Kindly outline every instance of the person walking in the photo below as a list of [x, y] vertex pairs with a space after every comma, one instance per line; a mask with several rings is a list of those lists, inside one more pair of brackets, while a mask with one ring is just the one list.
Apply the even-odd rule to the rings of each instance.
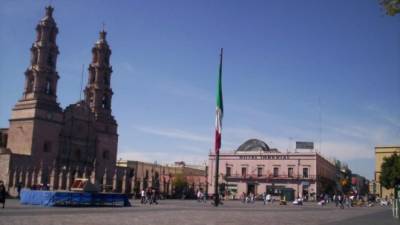
[[250, 192], [250, 203], [254, 203], [254, 196], [253, 192]]
[[339, 203], [339, 198], [338, 194], [336, 194], [332, 197], [335, 199], [333, 199], [335, 203], [335, 206], [338, 207]]
[[351, 203], [350, 205], [350, 199], [348, 195], [346, 195], [345, 198], [345, 204], [347, 208], [350, 208]]
[[344, 197], [340, 194], [338, 197], [338, 201], [341, 209], [344, 209], [343, 198]]
[[246, 202], [246, 195], [243, 191], [242, 194], [241, 193], [240, 198], [243, 204], [247, 203]]
[[18, 182], [17, 187], [17, 191], [18, 195], [17, 198], [20, 198], [20, 196], [22, 188], [22, 182]]
[[272, 200], [273, 200], [271, 195], [269, 192], [266, 196], [266, 200], [268, 204], [269, 201], [272, 205], [273, 202]]
[[151, 203], [152, 190], [153, 189], [149, 187], [146, 192], [145, 195], [146, 202]]
[[6, 194], [7, 194], [6, 189], [4, 185], [3, 181], [0, 180], [0, 203], [2, 203], [2, 207], [3, 209], [5, 208]]
[[198, 202], [202, 202], [202, 194], [200, 190], [198, 190], [197, 193], [197, 200]]
[[146, 202], [146, 194], [144, 190], [145, 189], [142, 189], [141, 194], [141, 204], [145, 204]]
[[267, 201], [266, 197], [266, 195], [267, 197], [266, 192], [263, 192], [262, 196], [264, 204], [265, 206], [267, 202]]
[[157, 196], [156, 191], [153, 187], [153, 189], [151, 189], [151, 192], [150, 205], [154, 203], [154, 204], [158, 204], [157, 200]]

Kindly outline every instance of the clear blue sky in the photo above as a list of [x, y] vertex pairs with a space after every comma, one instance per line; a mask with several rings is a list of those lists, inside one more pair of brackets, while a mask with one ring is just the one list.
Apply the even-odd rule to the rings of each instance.
[[[215, 96], [219, 48], [224, 47], [223, 83], [225, 114], [223, 128], [223, 151], [233, 150], [249, 138], [259, 138], [282, 151], [293, 149], [295, 140], [314, 141], [319, 149], [321, 126], [321, 150], [324, 155], [338, 158], [349, 163], [353, 171], [372, 178], [374, 165], [374, 146], [400, 144], [400, 16], [392, 17], [386, 16], [376, 0], [306, 1], [186, 1], [53, 1], [55, 8], [54, 16], [59, 27], [58, 44], [60, 51], [57, 68], [61, 78], [58, 83], [58, 101], [64, 107], [79, 100], [81, 66], [85, 63], [85, 71], [91, 59], [91, 50], [104, 21], [112, 51], [111, 62], [113, 67], [112, 86], [114, 93], [112, 105], [114, 114], [119, 124], [119, 157], [164, 163], [182, 160], [194, 163], [204, 163], [213, 144], [215, 109]], [[20, 1], [2, 0], [0, 4], [0, 127], [7, 127], [12, 107], [21, 96], [24, 83], [24, 72], [29, 65], [30, 55], [29, 49], [35, 37], [35, 26], [44, 14], [44, 8], [50, 1]]]

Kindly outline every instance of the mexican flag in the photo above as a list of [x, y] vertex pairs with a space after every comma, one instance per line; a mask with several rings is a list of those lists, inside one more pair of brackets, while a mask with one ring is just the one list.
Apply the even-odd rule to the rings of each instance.
[[216, 108], [216, 114], [215, 129], [216, 127], [215, 134], [215, 153], [218, 154], [221, 147], [221, 136], [222, 128], [223, 108], [223, 104], [222, 85], [222, 66], [223, 50], [221, 47], [219, 74], [217, 86]]

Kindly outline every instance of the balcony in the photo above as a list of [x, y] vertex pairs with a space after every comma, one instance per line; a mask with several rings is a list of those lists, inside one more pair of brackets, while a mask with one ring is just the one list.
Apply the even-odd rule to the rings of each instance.
[[303, 176], [301, 175], [295, 175], [291, 176], [283, 175], [274, 176], [273, 174], [261, 174], [261, 176], [257, 174], [249, 174], [245, 175], [239, 174], [231, 174], [229, 175], [223, 175], [223, 176], [226, 181], [255, 181], [264, 182], [284, 180], [286, 181], [291, 180], [299, 180], [303, 181], [304, 180], [311, 181], [316, 180], [317, 177], [314, 175]]

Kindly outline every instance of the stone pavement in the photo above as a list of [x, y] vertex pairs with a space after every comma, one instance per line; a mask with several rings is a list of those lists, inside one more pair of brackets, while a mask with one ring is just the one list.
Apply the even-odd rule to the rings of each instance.
[[69, 208], [61, 207], [50, 207], [28, 206], [20, 205], [17, 200], [9, 200], [6, 210], [0, 209], [0, 225], [48, 225], [68, 224], [103, 225], [114, 224], [123, 225], [127, 224], [138, 225], [168, 225], [166, 224], [220, 225], [227, 224], [232, 225], [247, 224], [256, 225], [260, 224], [277, 225], [355, 225], [388, 225], [395, 224], [399, 225], [400, 221], [392, 218], [390, 209], [381, 207], [361, 208], [339, 209], [331, 205], [323, 207], [319, 206], [315, 203], [307, 203], [303, 206], [281, 206], [277, 204], [264, 206], [261, 201], [254, 204], [243, 204], [237, 201], [227, 201], [223, 206], [216, 208], [209, 203], [201, 203], [191, 200], [161, 200], [159, 205], [142, 205], [137, 201], [132, 201], [134, 207], [126, 208], [116, 208], [102, 207], [98, 208], [86, 207], [73, 207]]

